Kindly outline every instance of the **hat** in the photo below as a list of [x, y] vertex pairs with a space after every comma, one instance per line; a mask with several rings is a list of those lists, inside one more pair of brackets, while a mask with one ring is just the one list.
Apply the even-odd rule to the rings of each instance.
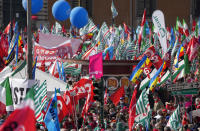
[[124, 98], [125, 97], [120, 97], [120, 100], [123, 100]]
[[167, 111], [168, 110], [164, 109], [161, 111], [167, 113]]

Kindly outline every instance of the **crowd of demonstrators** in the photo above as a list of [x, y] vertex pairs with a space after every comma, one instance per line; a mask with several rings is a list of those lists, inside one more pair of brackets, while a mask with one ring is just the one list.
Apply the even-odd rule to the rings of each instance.
[[[169, 121], [170, 117], [179, 105], [181, 105], [181, 127], [176, 130], [183, 131], [200, 131], [200, 113], [194, 116], [191, 112], [200, 109], [200, 93], [196, 95], [185, 95], [183, 100], [174, 96], [170, 96], [166, 99], [160, 98], [160, 93], [166, 93], [162, 92], [155, 91], [152, 97], [153, 105], [149, 105], [152, 109], [152, 114], [150, 123], [150, 127], [147, 127], [141, 123], [135, 123], [133, 129], [133, 130], [138, 131], [147, 131], [145, 130], [154, 131], [175, 131], [167, 125], [168, 121]], [[104, 116], [103, 121], [104, 125], [103, 126], [100, 118], [101, 113], [100, 110], [100, 102], [97, 101], [93, 103], [88, 112], [85, 116], [85, 118], [82, 118], [81, 113], [77, 111], [77, 120], [70, 116], [66, 117], [60, 125], [62, 131], [77, 131], [75, 130], [84, 131], [128, 131], [129, 129], [128, 125], [129, 113], [129, 102], [124, 98], [126, 97], [121, 97], [118, 105], [116, 106], [111, 102], [113, 101], [108, 100], [108, 103], [104, 105], [103, 112]], [[40, 127], [39, 127], [40, 130], [45, 129]]]

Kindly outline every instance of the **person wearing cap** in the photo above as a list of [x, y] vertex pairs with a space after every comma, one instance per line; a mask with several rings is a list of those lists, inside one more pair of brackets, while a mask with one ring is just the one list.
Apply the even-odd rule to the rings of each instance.
[[123, 108], [123, 107], [127, 106], [125, 102], [125, 98], [123, 97], [121, 97], [120, 100], [120, 106], [122, 110]]

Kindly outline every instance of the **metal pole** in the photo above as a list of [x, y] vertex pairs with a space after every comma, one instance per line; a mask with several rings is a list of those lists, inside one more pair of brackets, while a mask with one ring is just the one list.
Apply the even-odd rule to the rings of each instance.
[[10, 24], [11, 28], [10, 35], [12, 41], [13, 32], [13, 28], [12, 30], [13, 27], [12, 22], [12, 17], [13, 19], [12, 14], [12, 0], [10, 0], [10, 18], [11, 26]]
[[133, 0], [130, 0], [130, 17], [131, 31], [131, 40], [135, 39], [133, 37]]
[[32, 67], [33, 63], [32, 65], [33, 60], [32, 49], [32, 42], [31, 27], [31, 0], [27, 0], [27, 49], [28, 47], [27, 52], [27, 79], [32, 79]]
[[101, 126], [104, 130], [104, 92], [103, 94], [104, 90], [103, 78], [102, 76], [100, 84], [101, 88], [101, 95], [100, 108], [100, 118]]

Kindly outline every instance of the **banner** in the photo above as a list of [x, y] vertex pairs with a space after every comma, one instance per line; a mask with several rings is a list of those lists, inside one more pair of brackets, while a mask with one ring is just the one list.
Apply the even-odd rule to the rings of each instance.
[[90, 78], [95, 77], [97, 79], [101, 78], [103, 75], [103, 62], [102, 53], [100, 53], [89, 57], [89, 74]]
[[22, 79], [10, 78], [10, 86], [12, 94], [13, 103], [14, 109], [18, 108], [20, 105], [20, 104], [24, 99], [26, 95], [26, 94], [31, 87], [36, 83], [36, 80], [30, 80]]
[[162, 11], [158, 10], [157, 10], [153, 12], [152, 16], [152, 20], [155, 27], [155, 30], [158, 35], [161, 45], [163, 52], [164, 55], [167, 51], [167, 42], [166, 37], [167, 39], [167, 33], [165, 28], [165, 24], [164, 15]]
[[37, 55], [37, 66], [40, 66], [43, 60], [44, 61], [45, 59], [45, 65], [49, 65], [56, 60], [57, 57], [59, 57], [63, 59], [72, 58], [72, 56], [76, 53], [78, 49], [80, 44], [80, 40], [78, 39], [71, 39], [66, 37], [58, 36], [51, 34], [47, 34], [39, 33], [39, 43], [36, 43], [35, 41], [34, 52], [34, 59], [35, 59]]

